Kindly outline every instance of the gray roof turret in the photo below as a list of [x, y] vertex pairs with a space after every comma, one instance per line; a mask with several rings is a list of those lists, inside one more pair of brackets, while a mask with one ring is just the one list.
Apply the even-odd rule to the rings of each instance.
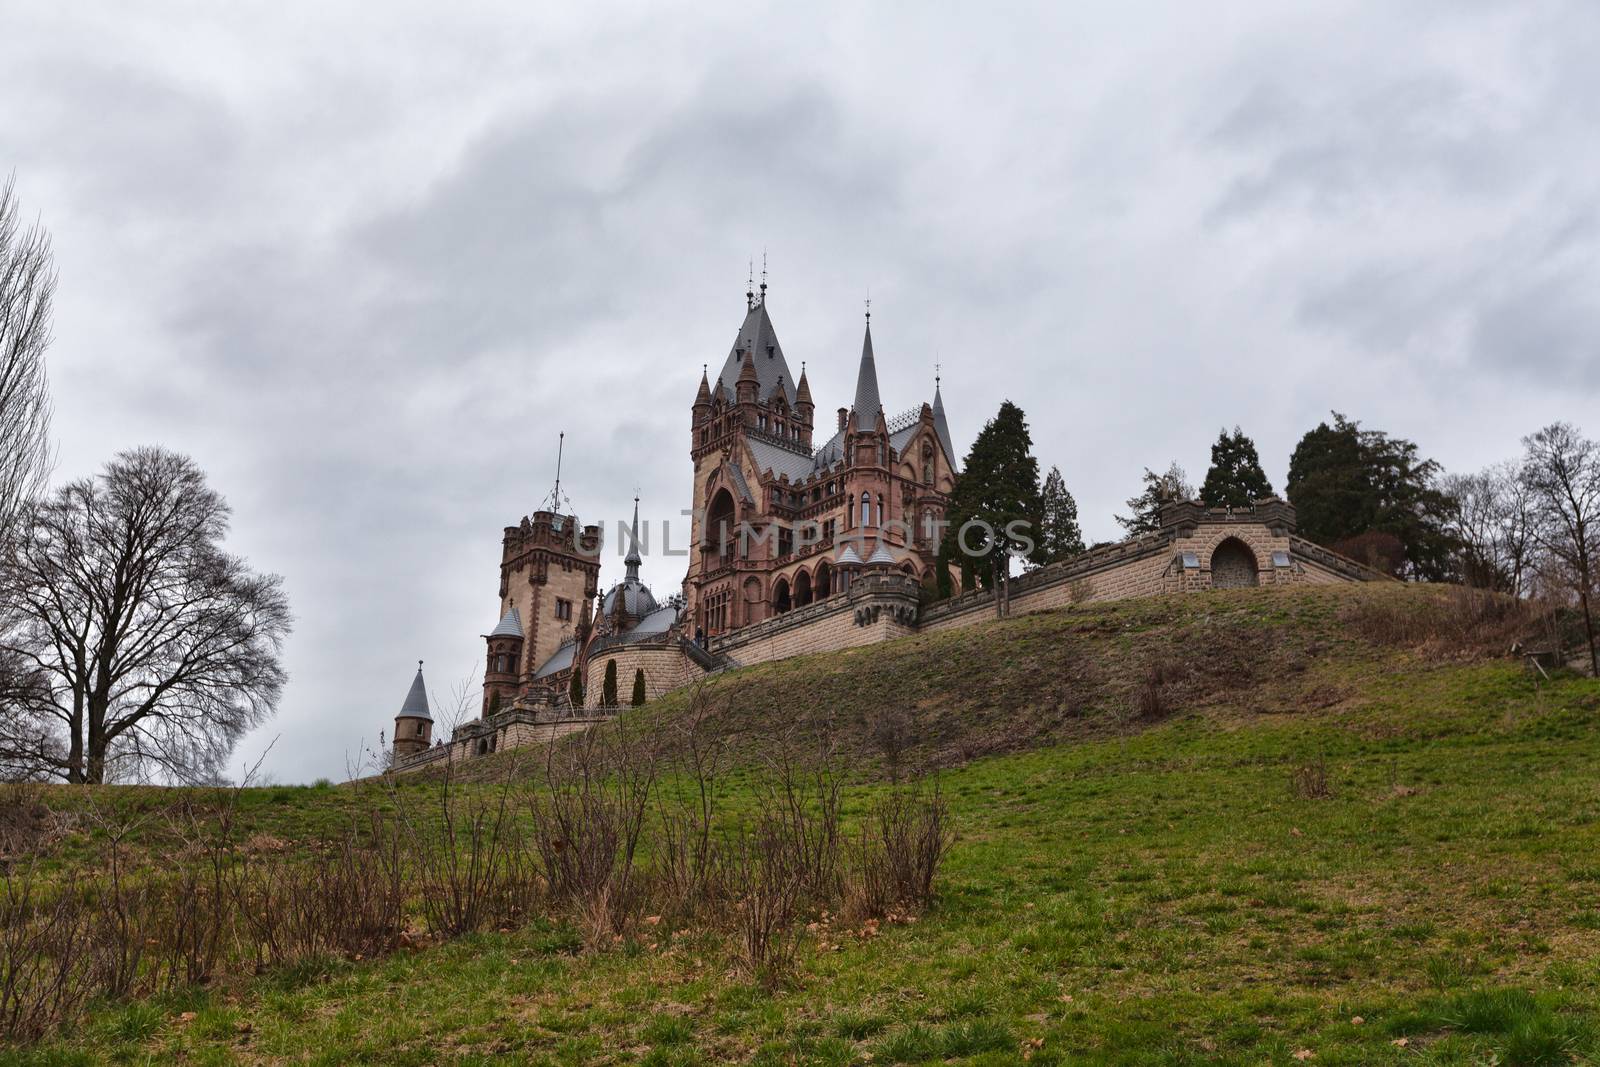
[[422, 669], [422, 662], [419, 661], [418, 670], [400, 711], [396, 717], [421, 719], [431, 722], [432, 720]]
[[881, 407], [881, 404], [869, 323], [866, 329], [858, 373], [858, 379], [853, 407], [858, 417], [858, 423], [863, 429], [867, 428]]
[[525, 638], [519, 612], [514, 604], [505, 614], [495, 628], [487, 636], [491, 638], [500, 637], [511, 637], [519, 640]]

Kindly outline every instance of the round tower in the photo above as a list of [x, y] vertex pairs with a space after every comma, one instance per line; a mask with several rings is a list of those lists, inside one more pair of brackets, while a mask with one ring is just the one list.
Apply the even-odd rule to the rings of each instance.
[[426, 750], [431, 746], [433, 724], [422, 669], [422, 661], [419, 660], [418, 670], [400, 711], [395, 718], [395, 730], [393, 742], [393, 751], [396, 759]]
[[508, 707], [516, 697], [520, 678], [524, 636], [522, 620], [514, 603], [507, 611], [493, 631], [485, 636], [487, 646], [484, 678], [483, 717], [487, 718], [503, 708]]

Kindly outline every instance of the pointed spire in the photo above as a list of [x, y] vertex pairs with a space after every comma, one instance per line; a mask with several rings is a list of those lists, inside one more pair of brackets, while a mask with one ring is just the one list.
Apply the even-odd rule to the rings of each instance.
[[869, 321], [866, 327], [853, 408], [859, 418], [860, 423], [865, 424], [871, 420], [881, 407]]
[[711, 401], [711, 395], [707, 377], [707, 367], [703, 363], [703, 371], [702, 376], [694, 403], [695, 407], [709, 406]]
[[755, 402], [759, 396], [760, 378], [754, 363], [753, 346], [745, 348], [742, 367], [735, 386], [736, 401], [740, 403]]
[[423, 719], [431, 722], [432, 720], [422, 668], [423, 664], [419, 659], [417, 672], [397, 718], [410, 718]]
[[637, 493], [634, 498], [634, 510], [631, 531], [630, 549], [625, 558], [626, 573], [625, 581], [630, 584], [639, 582], [639, 570], [642, 560], [639, 550], [639, 517], [638, 513], [639, 497]]
[[802, 371], [796, 388], [796, 407], [803, 405], [812, 406], [813, 403], [806, 375], [805, 363], [802, 361]]
[[940, 377], [936, 368], [936, 386], [932, 407], [932, 411], [936, 432], [944, 448], [949, 462], [953, 465], [959, 462], [955, 452], [947, 421], [940, 388]]

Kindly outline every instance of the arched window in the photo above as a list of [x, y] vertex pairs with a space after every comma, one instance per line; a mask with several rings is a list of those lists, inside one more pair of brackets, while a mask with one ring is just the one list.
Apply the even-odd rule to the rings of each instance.
[[866, 527], [874, 525], [872, 517], [871, 494], [864, 491], [861, 495], [861, 504], [862, 526]]
[[796, 573], [793, 594], [794, 606], [799, 607], [805, 606], [812, 602], [813, 594], [811, 578], [806, 571], [801, 570]]
[[774, 586], [773, 601], [774, 613], [780, 614], [788, 611], [791, 607], [790, 588], [787, 579], [780, 578]]
[[832, 570], [827, 561], [823, 560], [818, 566], [815, 574], [813, 595], [816, 600], [824, 599], [832, 594]]
[[877, 525], [882, 526], [885, 521], [885, 508], [883, 495], [879, 494], [877, 498]]

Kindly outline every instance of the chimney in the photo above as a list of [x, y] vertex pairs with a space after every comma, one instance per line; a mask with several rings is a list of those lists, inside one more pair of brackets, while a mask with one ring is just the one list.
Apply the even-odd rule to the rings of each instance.
[[848, 409], [841, 406], [838, 410], [838, 429], [841, 433], [846, 427], [848, 415]]

